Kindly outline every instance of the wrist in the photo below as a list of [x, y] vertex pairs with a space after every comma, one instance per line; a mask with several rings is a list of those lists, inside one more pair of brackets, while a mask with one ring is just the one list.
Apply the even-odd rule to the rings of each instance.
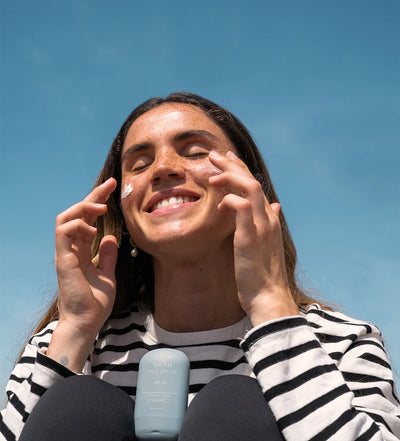
[[57, 326], [54, 330], [52, 336], [46, 355], [71, 370], [78, 373], [82, 372], [83, 368], [88, 357], [92, 351], [97, 333], [93, 335], [93, 333], [83, 331], [65, 322], [59, 322]]
[[252, 323], [254, 327], [266, 322], [284, 317], [297, 316], [299, 315], [299, 311], [296, 304], [290, 294], [290, 298], [281, 299], [277, 300], [268, 298], [262, 301], [255, 302], [250, 306], [246, 312]]

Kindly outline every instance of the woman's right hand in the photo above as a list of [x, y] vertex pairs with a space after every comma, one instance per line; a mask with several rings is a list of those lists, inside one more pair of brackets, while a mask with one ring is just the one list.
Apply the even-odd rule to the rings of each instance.
[[110, 235], [103, 237], [99, 250], [99, 266], [97, 267], [92, 263], [91, 248], [91, 242], [97, 231], [94, 225], [96, 219], [107, 211], [106, 201], [116, 187], [116, 179], [110, 178], [91, 192], [86, 198], [57, 216], [55, 238], [56, 247], [55, 260], [59, 290], [59, 322], [54, 332], [46, 355], [55, 359], [73, 370], [80, 371], [92, 348], [95, 337], [111, 312], [114, 303], [116, 289], [115, 272], [118, 250], [116, 238]]

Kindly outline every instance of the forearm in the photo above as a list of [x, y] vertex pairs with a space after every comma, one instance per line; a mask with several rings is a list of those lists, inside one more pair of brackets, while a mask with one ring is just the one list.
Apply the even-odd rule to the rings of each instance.
[[73, 372], [45, 355], [43, 355], [50, 340], [52, 329], [54, 324], [52, 324], [38, 336], [36, 336], [28, 343], [20, 360], [13, 370], [7, 385], [7, 391], [8, 400], [6, 406], [1, 412], [0, 425], [0, 440], [17, 439], [24, 425], [32, 410], [40, 398], [49, 388], [62, 379], [75, 374]]
[[46, 355], [56, 361], [60, 364], [77, 373], [81, 373], [89, 355], [92, 351], [96, 335], [74, 328], [66, 323], [59, 322], [57, 326], [53, 332], [51, 340], [47, 350]]
[[[260, 326], [249, 333], [243, 345], [248, 360], [259, 382], [281, 430], [287, 440], [309, 440], [324, 434], [327, 438], [345, 441], [352, 441], [364, 433], [365, 440], [393, 440], [398, 439], [383, 425], [379, 425], [367, 412], [384, 415], [383, 419], [390, 420], [394, 431], [400, 431], [395, 406], [388, 396], [382, 398], [370, 396], [362, 403], [366, 410], [360, 411], [355, 405], [355, 396], [334, 361], [321, 346], [312, 329], [301, 316], [273, 321]], [[392, 415], [386, 414], [382, 409], [391, 409]], [[383, 407], [378, 399], [384, 402]]]

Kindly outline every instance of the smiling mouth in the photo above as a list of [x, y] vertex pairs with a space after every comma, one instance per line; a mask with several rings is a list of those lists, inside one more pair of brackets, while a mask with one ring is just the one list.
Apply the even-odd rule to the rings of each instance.
[[196, 201], [200, 198], [199, 197], [179, 196], [174, 196], [166, 198], [165, 198], [157, 202], [148, 212], [152, 212], [158, 209], [168, 207], [173, 205], [177, 205]]

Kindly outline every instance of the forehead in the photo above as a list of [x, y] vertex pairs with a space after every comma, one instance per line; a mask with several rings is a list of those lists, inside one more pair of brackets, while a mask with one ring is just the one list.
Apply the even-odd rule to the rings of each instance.
[[159, 137], [167, 137], [188, 130], [206, 130], [216, 136], [221, 140], [229, 143], [228, 139], [222, 129], [213, 121], [199, 108], [190, 104], [176, 103], [165, 103], [145, 113], [135, 120], [128, 131], [124, 145], [124, 149], [132, 144], [144, 142], [152, 142]]

